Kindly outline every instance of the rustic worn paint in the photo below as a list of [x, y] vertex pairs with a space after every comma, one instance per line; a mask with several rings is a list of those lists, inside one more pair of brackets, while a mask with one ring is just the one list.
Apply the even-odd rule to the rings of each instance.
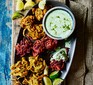
[[12, 11], [12, 0], [0, 0], [0, 85], [10, 85], [10, 62], [11, 48], [11, 37], [12, 29], [11, 31], [12, 25], [11, 16], [12, 12], [11, 9]]

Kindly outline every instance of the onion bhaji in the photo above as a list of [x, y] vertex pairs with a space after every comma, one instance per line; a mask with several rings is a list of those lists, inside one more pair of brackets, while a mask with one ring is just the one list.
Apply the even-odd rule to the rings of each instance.
[[27, 68], [28, 66], [28, 62], [24, 59], [26, 58], [22, 57], [22, 60], [17, 62], [17, 63], [11, 66], [11, 75], [16, 76], [24, 77], [27, 76], [28, 72]]
[[45, 48], [45, 47], [44, 43], [40, 40], [36, 40], [34, 44], [33, 45], [33, 53], [32, 51], [33, 56], [36, 56], [41, 53], [44, 52]]
[[56, 48], [57, 44], [57, 40], [51, 39], [51, 38], [47, 36], [45, 37], [44, 37], [40, 40], [36, 40], [34, 44], [33, 45], [33, 53], [32, 51], [33, 56], [37, 56], [38, 55], [46, 50], [54, 50]]
[[37, 24], [33, 21], [36, 21], [34, 20], [34, 16], [31, 15], [31, 16], [24, 17], [21, 21], [20, 25], [23, 29], [24, 27], [23, 34], [25, 36], [32, 37], [33, 41], [34, 40], [41, 38], [45, 35], [42, 24]]
[[43, 85], [42, 79], [39, 79], [38, 76], [40, 75], [36, 74], [34, 74], [30, 76], [29, 79], [27, 79], [25, 78], [22, 83], [25, 85]]
[[41, 40], [44, 44], [45, 42], [45, 48], [48, 50], [53, 50], [57, 47], [58, 41], [51, 38], [47, 36], [45, 38], [44, 36]]
[[39, 8], [32, 8], [32, 15], [27, 16], [22, 18], [21, 23], [20, 21], [20, 26], [25, 29], [23, 31], [23, 36], [27, 36], [32, 37], [33, 40], [39, 39], [45, 36], [45, 35], [42, 24], [41, 25], [40, 20], [41, 22], [46, 12], [48, 11], [49, 7], [45, 6], [45, 8], [43, 10]]
[[23, 29], [24, 28], [32, 27], [34, 23], [35, 19], [35, 17], [31, 15], [29, 16], [23, 17], [20, 23], [20, 25]]
[[15, 47], [16, 51], [16, 55], [21, 56], [21, 57], [29, 53], [30, 53], [30, 52], [32, 48], [32, 38], [30, 37], [26, 38], [22, 38], [24, 39], [19, 42], [21, 43], [18, 43]]
[[38, 57], [38, 56], [34, 57], [29, 57], [29, 60], [30, 64], [28, 68], [30, 70], [34, 73], [41, 74], [42, 74], [42, 73], [44, 70], [46, 66], [46, 63], [44, 59], [43, 61], [43, 59]]
[[12, 85], [22, 85], [20, 81], [17, 79], [15, 79], [13, 80], [14, 84]]
[[35, 16], [38, 21], [41, 21], [42, 20], [44, 16], [47, 11], [47, 10], [46, 6], [43, 10], [39, 8], [36, 8], [35, 11]]
[[43, 30], [43, 28], [42, 24], [36, 24], [31, 28], [27, 30], [29, 31], [27, 35], [28, 36], [32, 37], [33, 40], [34, 38], [34, 40], [42, 38], [45, 34]]
[[[20, 80], [16, 81], [15, 85], [43, 85], [42, 79], [45, 75], [44, 74], [44, 70], [46, 66], [46, 64], [45, 60], [42, 59], [44, 58], [40, 58], [39, 54], [45, 51], [46, 50], [54, 50], [56, 48], [57, 44], [57, 40], [52, 39], [47, 36], [46, 35], [43, 29], [42, 23], [41, 23], [43, 18], [45, 14], [48, 10], [51, 7], [49, 6], [45, 6], [45, 8], [43, 10], [39, 8], [32, 8], [32, 15], [30, 15], [23, 17], [20, 23], [20, 25], [23, 29], [23, 34], [24, 38], [17, 44], [15, 48], [16, 50], [16, 54], [17, 56], [21, 56], [21, 60], [16, 62], [15, 64], [11, 66], [11, 75], [16, 76], [14, 77], [20, 78], [22, 79], [21, 83]], [[27, 60], [27, 57], [25, 60], [26, 54], [30, 53], [34, 56], [29, 56]], [[36, 2], [37, 3], [41, 1], [42, 0], [35, 0]]]
[[[24, 78], [22, 83], [26, 85], [43, 85], [42, 81], [43, 75], [42, 77], [45, 67], [46, 67], [46, 63], [45, 60], [44, 60], [41, 58], [37, 56], [36, 57], [30, 56], [28, 60], [30, 61], [25, 60], [24, 56], [23, 58], [22, 56], [22, 60], [19, 61], [15, 64], [11, 66], [11, 75], [22, 78]], [[29, 71], [31, 71], [31, 75], [29, 77]], [[27, 75], [29, 79], [26, 79], [26, 77]], [[21, 85], [19, 83], [21, 82], [18, 83], [17, 81], [16, 85], [18, 84]]]

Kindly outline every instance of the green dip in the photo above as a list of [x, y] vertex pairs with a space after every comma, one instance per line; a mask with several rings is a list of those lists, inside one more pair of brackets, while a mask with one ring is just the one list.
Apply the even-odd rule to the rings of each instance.
[[66, 38], [72, 31], [73, 22], [70, 14], [64, 10], [58, 9], [59, 10], [55, 10], [50, 13], [47, 17], [46, 19], [46, 23], [44, 24], [46, 24], [46, 28], [49, 34], [55, 37], [57, 37]]

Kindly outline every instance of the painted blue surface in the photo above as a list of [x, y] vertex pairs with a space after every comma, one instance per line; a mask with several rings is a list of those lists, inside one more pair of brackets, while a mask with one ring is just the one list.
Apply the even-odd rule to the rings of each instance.
[[12, 10], [11, 12], [12, 6], [12, 0], [0, 0], [0, 85], [10, 85], [10, 62], [11, 48], [11, 39], [12, 27], [11, 23], [12, 24], [11, 18]]

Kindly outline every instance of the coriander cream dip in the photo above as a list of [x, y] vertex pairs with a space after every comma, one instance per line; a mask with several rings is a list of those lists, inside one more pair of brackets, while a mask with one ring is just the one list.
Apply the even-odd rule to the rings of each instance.
[[69, 10], [68, 11], [64, 9], [62, 9], [58, 8], [60, 9], [55, 9], [50, 12], [46, 15], [45, 24], [44, 22], [45, 26], [45, 32], [51, 37], [55, 39], [55, 38], [59, 38], [64, 39], [68, 37], [69, 35], [70, 37], [71, 32], [72, 34], [74, 23], [73, 22], [73, 18], [71, 14], [70, 15], [71, 11], [70, 13], [68, 12]]

